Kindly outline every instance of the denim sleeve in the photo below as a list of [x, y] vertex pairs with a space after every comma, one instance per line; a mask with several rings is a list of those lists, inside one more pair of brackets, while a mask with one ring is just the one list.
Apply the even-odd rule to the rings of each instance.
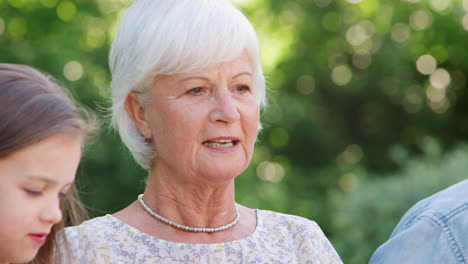
[[436, 220], [426, 216], [422, 216], [419, 220], [415, 222], [410, 226], [393, 235], [388, 241], [378, 248], [370, 260], [369, 264], [388, 264], [393, 263], [406, 264], [445, 264], [466, 263], [464, 258], [456, 255], [454, 251], [453, 236], [449, 226], [442, 226]]

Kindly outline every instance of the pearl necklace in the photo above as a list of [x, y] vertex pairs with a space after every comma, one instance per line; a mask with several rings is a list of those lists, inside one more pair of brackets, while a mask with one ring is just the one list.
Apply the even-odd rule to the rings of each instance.
[[221, 226], [213, 228], [191, 227], [179, 224], [176, 223], [160, 215], [155, 212], [150, 208], [147, 205], [143, 200], [143, 194], [141, 194], [137, 197], [139, 202], [146, 212], [147, 212], [152, 216], [157, 219], [169, 225], [181, 230], [193, 232], [203, 232], [210, 233], [222, 231], [226, 230], [230, 228], [236, 224], [239, 220], [240, 217], [237, 205], [236, 208], [236, 217], [231, 223]]

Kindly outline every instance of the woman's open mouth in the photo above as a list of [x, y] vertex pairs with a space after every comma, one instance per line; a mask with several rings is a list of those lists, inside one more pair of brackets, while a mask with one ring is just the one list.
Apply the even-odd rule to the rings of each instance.
[[234, 150], [235, 147], [239, 145], [240, 140], [236, 138], [232, 138], [228, 137], [230, 138], [221, 138], [211, 139], [203, 142], [202, 144], [206, 147], [213, 150], [222, 151], [229, 151]]

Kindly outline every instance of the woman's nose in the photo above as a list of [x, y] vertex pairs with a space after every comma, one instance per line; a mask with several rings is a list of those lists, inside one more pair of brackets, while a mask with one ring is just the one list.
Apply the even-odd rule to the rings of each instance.
[[56, 224], [62, 220], [62, 212], [60, 208], [60, 202], [58, 201], [54, 201], [46, 204], [43, 208], [40, 216], [42, 221], [47, 222], [52, 224]]
[[213, 110], [210, 115], [211, 121], [215, 122], [228, 123], [226, 124], [232, 123], [240, 119], [240, 114], [238, 110], [238, 107], [235, 100], [228, 91], [217, 94], [214, 98], [215, 105]]

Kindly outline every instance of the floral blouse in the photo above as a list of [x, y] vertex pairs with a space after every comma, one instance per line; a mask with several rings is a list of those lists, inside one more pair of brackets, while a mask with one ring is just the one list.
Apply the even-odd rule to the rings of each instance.
[[262, 210], [256, 210], [257, 218], [257, 226], [255, 231], [246, 238], [229, 242], [209, 244], [198, 244], [178, 243], [159, 239], [144, 233], [124, 223], [110, 215], [95, 218], [84, 222], [78, 226], [66, 228], [65, 233], [68, 243], [68, 250], [59, 248], [57, 253], [61, 263], [77, 263], [81, 264], [96, 263], [133, 263], [137, 264], [150, 263], [173, 263], [177, 264], [188, 263], [217, 263], [250, 264], [259, 263], [263, 264], [304, 263], [325, 264], [342, 262], [332, 246], [316, 223], [301, 217]]

